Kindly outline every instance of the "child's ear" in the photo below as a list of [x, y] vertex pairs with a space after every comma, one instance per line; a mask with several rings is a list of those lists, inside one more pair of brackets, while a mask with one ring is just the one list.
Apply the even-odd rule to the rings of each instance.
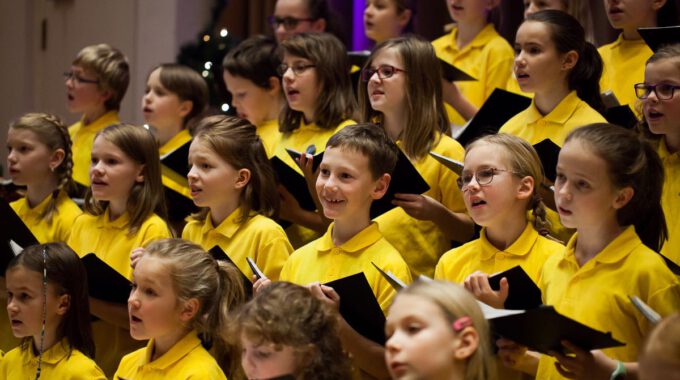
[[61, 316], [65, 315], [68, 311], [70, 308], [70, 303], [71, 299], [69, 294], [64, 294], [60, 296], [59, 296], [58, 300], [56, 313]]
[[180, 312], [180, 320], [185, 323], [191, 321], [195, 317], [198, 312], [200, 306], [199, 302], [196, 298], [192, 298], [186, 301], [185, 301]]
[[271, 95], [280, 96], [281, 92], [281, 83], [279, 78], [274, 76], [268, 78], [269, 89], [267, 90]]
[[412, 11], [410, 9], [406, 9], [402, 11], [402, 12], [398, 17], [398, 25], [402, 28], [406, 27], [411, 19], [412, 15]]
[[56, 149], [52, 154], [49, 161], [49, 166], [51, 171], [53, 171], [58, 167], [60, 166], [63, 161], [65, 157], [65, 151], [62, 149]]
[[193, 108], [193, 102], [190, 100], [185, 100], [180, 103], [179, 109], [179, 113], [182, 118], [186, 117], [192, 110]]
[[135, 182], [140, 183], [144, 182], [144, 173], [145, 165], [143, 164], [138, 166], [137, 174], [135, 178]]
[[493, 10], [495, 8], [500, 5], [501, 0], [487, 0], [486, 10], [489, 11]]
[[652, 8], [654, 11], [658, 11], [666, 4], [667, 0], [653, 0], [652, 3]]
[[320, 33], [325, 31], [327, 23], [326, 19], [321, 18], [312, 22], [311, 27], [312, 27], [312, 31]]
[[630, 185], [619, 190], [617, 195], [613, 203], [613, 207], [618, 210], [622, 208], [631, 200], [634, 195], [634, 189]]
[[573, 69], [576, 65], [579, 59], [579, 55], [576, 51], [572, 50], [563, 55], [563, 59], [562, 66], [562, 70], [569, 70]]
[[516, 197], [521, 200], [530, 198], [533, 196], [535, 185], [534, 178], [531, 176], [526, 176], [521, 178], [519, 186]]
[[382, 176], [375, 181], [375, 186], [370, 196], [375, 200], [382, 198], [388, 190], [389, 184], [391, 180], [391, 175], [385, 172]]
[[472, 356], [477, 349], [479, 345], [479, 336], [476, 330], [472, 326], [468, 326], [458, 333], [456, 338], [453, 342], [454, 345], [453, 350], [454, 359], [463, 361]]
[[248, 183], [250, 179], [251, 175], [251, 173], [249, 169], [243, 168], [238, 171], [238, 177], [235, 184], [235, 188], [238, 189], [244, 188]]

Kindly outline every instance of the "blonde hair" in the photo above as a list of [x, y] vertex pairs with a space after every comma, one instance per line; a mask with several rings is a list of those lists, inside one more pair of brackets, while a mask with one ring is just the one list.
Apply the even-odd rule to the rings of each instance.
[[72, 63], [74, 66], [78, 66], [95, 74], [99, 82], [97, 87], [102, 91], [111, 91], [111, 96], [105, 103], [106, 110], [116, 110], [120, 109], [120, 104], [126, 92], [129, 82], [129, 66], [127, 58], [121, 51], [106, 44], [97, 44], [84, 47], [78, 54]]
[[680, 313], [675, 313], [665, 318], [657, 324], [648, 336], [640, 352], [639, 358], [640, 370], [641, 374], [654, 371], [667, 371], [670, 373], [680, 370]]
[[453, 283], [433, 280], [434, 281], [417, 281], [400, 291], [397, 296], [406, 295], [416, 296], [431, 302], [437, 306], [451, 323], [462, 317], [466, 316], [470, 318], [479, 338], [479, 345], [476, 351], [467, 359], [464, 380], [491, 380], [496, 379], [495, 366], [491, 345], [491, 338], [488, 324], [475, 298], [465, 289], [461, 286]]
[[216, 260], [198, 245], [182, 239], [161, 239], [150, 243], [145, 249], [143, 257], [154, 257], [162, 260], [169, 275], [179, 302], [195, 299], [199, 301], [199, 307], [194, 318], [189, 323], [189, 328], [196, 330], [205, 342], [212, 342], [218, 362], [223, 369], [229, 368], [234, 352], [224, 332], [229, 324], [229, 312], [244, 302], [245, 294], [240, 272], [233, 264]]
[[[164, 192], [162, 183], [158, 145], [155, 139], [147, 129], [129, 124], [116, 124], [107, 127], [96, 134], [95, 139], [103, 138], [117, 147], [129, 158], [143, 167], [142, 171], [143, 179], [141, 183], [135, 182], [130, 191], [127, 203], [127, 210], [130, 215], [129, 234], [135, 234], [144, 222], [155, 213], [165, 220], [167, 216], [164, 198]], [[109, 201], [97, 201], [93, 197], [91, 188], [88, 188], [85, 196], [84, 209], [89, 213], [95, 215], [102, 215], [108, 206]]]
[[498, 133], [484, 136], [467, 145], [465, 149], [466, 154], [476, 146], [483, 143], [495, 145], [501, 147], [504, 151], [506, 161], [507, 159], [514, 174], [521, 178], [529, 176], [534, 179], [534, 185], [532, 197], [527, 204], [527, 209], [532, 211], [534, 218], [534, 228], [542, 235], [548, 235], [551, 224], [546, 218], [546, 207], [538, 191], [539, 185], [540, 187], [544, 180], [543, 168], [539, 157], [533, 146], [523, 139], [506, 133]]
[[[404, 129], [401, 137], [404, 151], [408, 157], [418, 160], [426, 156], [431, 149], [435, 146], [442, 132], [449, 130], [449, 124], [443, 102], [441, 80], [441, 68], [432, 45], [419, 37], [410, 36], [387, 40], [377, 45], [364, 66], [364, 69], [370, 68], [376, 56], [383, 51], [392, 48], [396, 50], [401, 58], [406, 78], [404, 91], [405, 95], [405, 108], [407, 112]], [[359, 88], [359, 100], [362, 122], [371, 122], [382, 118], [382, 113], [372, 109], [366, 83], [360, 83]]]
[[[197, 143], [203, 144], [218, 155], [222, 159], [237, 170], [246, 169], [250, 171], [250, 179], [240, 193], [239, 206], [242, 210], [242, 214], [238, 222], [243, 223], [247, 221], [252, 211], [265, 216], [273, 218], [277, 216], [279, 208], [279, 196], [276, 190], [276, 183], [273, 170], [267, 158], [263, 143], [256, 131], [256, 127], [246, 120], [231, 116], [217, 115], [202, 119], [197, 126], [195, 139]], [[196, 219], [202, 221], [206, 218], [209, 209], [205, 208], [192, 216]]]
[[48, 224], [52, 222], [53, 216], [56, 210], [57, 201], [60, 191], [63, 190], [68, 193], [74, 190], [75, 184], [72, 178], [73, 167], [72, 150], [71, 151], [72, 142], [66, 126], [57, 116], [45, 113], [27, 113], [18, 119], [10, 125], [10, 129], [32, 131], [37, 137], [39, 142], [47, 147], [52, 153], [58, 149], [64, 150], [64, 157], [61, 163], [52, 170], [58, 181], [57, 188], [54, 190], [47, 206], [40, 216], [46, 219]]

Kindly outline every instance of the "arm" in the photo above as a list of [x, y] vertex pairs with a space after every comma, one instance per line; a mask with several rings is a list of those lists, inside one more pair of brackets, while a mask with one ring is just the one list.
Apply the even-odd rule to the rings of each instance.
[[[563, 376], [569, 378], [584, 379], [609, 380], [616, 367], [618, 362], [608, 357], [601, 350], [585, 351], [568, 341], [562, 341], [563, 346], [571, 355], [555, 352], [550, 352], [551, 355], [555, 357], [557, 361], [555, 364], [557, 371]], [[638, 379], [638, 363], [623, 363], [626, 370], [626, 379]]]
[[126, 305], [113, 303], [89, 297], [90, 309], [90, 313], [101, 319], [118, 327], [129, 330], [129, 317], [128, 310]]
[[442, 80], [443, 100], [456, 110], [466, 121], [472, 118], [479, 109], [471, 103], [460, 91], [457, 85], [453, 82], [449, 82], [443, 79]]
[[302, 209], [297, 201], [289, 191], [282, 186], [278, 186], [278, 190], [281, 197], [281, 201], [280, 218], [316, 231], [322, 233], [326, 231], [328, 225], [325, 225], [318, 213]]
[[446, 237], [452, 240], [462, 242], [467, 242], [474, 232], [474, 224], [471, 218], [467, 214], [454, 212], [450, 210], [440, 202], [426, 195], [418, 194], [395, 194], [395, 199], [391, 202], [395, 205], [403, 208], [405, 212], [414, 218], [421, 220], [429, 220], [436, 224]]
[[528, 351], [526, 347], [504, 338], [500, 338], [496, 342], [498, 349], [498, 356], [506, 367], [517, 370], [535, 377], [537, 373], [540, 354], [532, 351]]

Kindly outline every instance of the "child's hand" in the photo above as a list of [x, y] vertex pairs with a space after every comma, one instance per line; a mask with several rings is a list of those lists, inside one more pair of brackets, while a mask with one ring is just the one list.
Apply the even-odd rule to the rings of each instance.
[[488, 280], [488, 275], [480, 271], [476, 271], [465, 279], [464, 284], [465, 288], [469, 291], [480, 301], [492, 307], [499, 309], [503, 309], [504, 305], [509, 293], [509, 285], [507, 280], [504, 276], [500, 282], [500, 291], [495, 291], [492, 289]]
[[313, 158], [312, 154], [302, 153], [297, 160], [295, 160], [299, 167], [302, 171], [305, 178], [308, 182], [311, 181], [316, 182], [316, 175], [313, 170]]
[[296, 222], [296, 217], [302, 209], [301, 208], [296, 198], [283, 186], [279, 185], [277, 188], [281, 200], [280, 205], [279, 217], [284, 220], [292, 222]]
[[395, 206], [402, 207], [407, 214], [416, 219], [423, 220], [432, 220], [438, 209], [444, 206], [440, 203], [427, 195], [417, 194], [405, 194], [397, 193], [394, 200], [391, 201]]
[[555, 357], [557, 361], [555, 364], [557, 371], [564, 377], [576, 379], [609, 379], [617, 365], [616, 361], [609, 358], [599, 350], [589, 351], [583, 350], [570, 342], [565, 340], [561, 342], [563, 347], [570, 353], [570, 355], [553, 352], [549, 352], [550, 355]]
[[130, 266], [134, 269], [137, 263], [141, 258], [145, 252], [145, 250], [142, 246], [137, 248], [133, 249], [130, 256]]
[[340, 297], [334, 289], [328, 286], [320, 284], [319, 282], [315, 282], [306, 286], [310, 291], [316, 298], [329, 305], [334, 311], [339, 312]]
[[496, 341], [496, 344], [499, 349], [497, 355], [501, 360], [504, 365], [509, 368], [516, 368], [518, 364], [522, 361], [525, 356], [527, 352], [527, 347], [520, 345], [515, 342], [505, 338], [501, 338]]
[[268, 278], [264, 277], [260, 279], [256, 279], [256, 276], [252, 276], [257, 280], [253, 283], [253, 294], [254, 296], [258, 294], [261, 290], [268, 286], [272, 283]]

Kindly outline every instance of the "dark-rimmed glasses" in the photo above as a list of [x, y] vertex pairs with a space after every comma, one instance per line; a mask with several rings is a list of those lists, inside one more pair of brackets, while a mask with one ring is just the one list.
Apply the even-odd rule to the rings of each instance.
[[376, 68], [366, 68], [361, 71], [361, 78], [363, 82], [368, 82], [375, 73], [377, 73], [380, 80], [392, 77], [395, 73], [400, 72], [406, 72], [406, 71], [395, 67], [390, 65], [382, 65]]
[[281, 24], [286, 31], [290, 31], [296, 28], [300, 22], [310, 22], [315, 21], [315, 19], [309, 18], [282, 17], [273, 16], [269, 16], [268, 21], [272, 28], [277, 29]]
[[75, 83], [76, 85], [85, 84], [99, 84], [99, 80], [94, 80], [82, 78], [81, 76], [73, 71], [67, 71], [63, 73], [65, 81], [66, 80], [72, 79]]
[[680, 86], [675, 85], [666, 83], [662, 83], [654, 85], [643, 83], [639, 83], [634, 85], [636, 97], [642, 100], [647, 99], [652, 92], [654, 92], [659, 100], [668, 100], [673, 98], [675, 88], [676, 89], [680, 89]]
[[288, 70], [290, 68], [295, 76], [298, 76], [302, 74], [310, 68], [317, 66], [314, 64], [309, 64], [297, 63], [290, 66], [282, 63], [277, 68], [277, 73], [282, 77]]
[[464, 190], [468, 187], [474, 177], [478, 185], [483, 186], [489, 185], [492, 181], [495, 175], [496, 175], [500, 172], [507, 172], [516, 175], [520, 174], [513, 171], [503, 169], [491, 168], [485, 168], [477, 170], [475, 173], [464, 172], [458, 177], [457, 182], [458, 187], [462, 190]]

